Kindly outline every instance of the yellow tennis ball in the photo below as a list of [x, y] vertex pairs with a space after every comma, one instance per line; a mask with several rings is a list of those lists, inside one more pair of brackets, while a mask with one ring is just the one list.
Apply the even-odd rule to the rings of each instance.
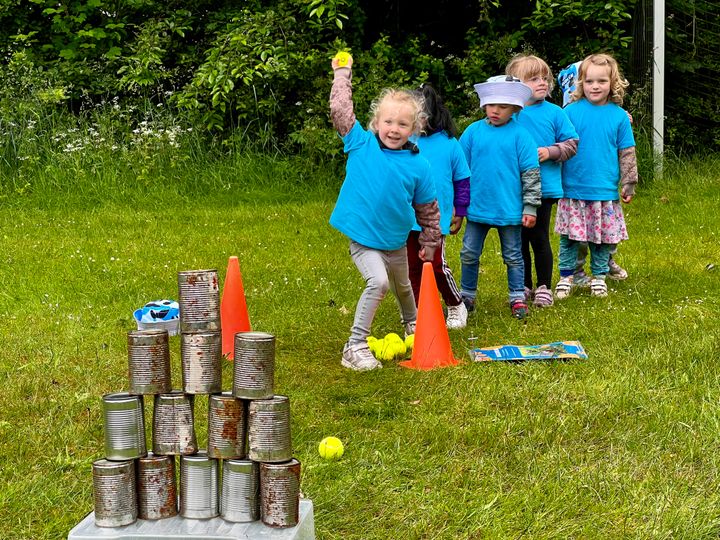
[[403, 341], [398, 334], [394, 333], [389, 333], [383, 338], [387, 341], [392, 342], [401, 342]]
[[371, 351], [376, 358], [379, 358], [381, 354], [381, 350], [383, 346], [384, 342], [382, 339], [372, 338], [373, 339], [368, 338], [368, 345]]
[[342, 441], [336, 437], [330, 436], [323, 438], [319, 445], [318, 450], [321, 457], [327, 460], [339, 460], [342, 456], [344, 452], [344, 447]]
[[343, 67], [347, 65], [349, 60], [351, 57], [349, 53], [343, 51], [339, 51], [335, 56], [336, 61], [337, 59], [337, 63], [338, 67]]
[[412, 350], [414, 346], [414, 344], [415, 334], [411, 334], [406, 337], [404, 342], [406, 346], [407, 350]]

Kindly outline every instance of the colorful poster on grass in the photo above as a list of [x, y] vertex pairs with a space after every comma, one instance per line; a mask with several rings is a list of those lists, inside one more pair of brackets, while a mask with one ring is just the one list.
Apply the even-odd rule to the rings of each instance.
[[470, 356], [472, 360], [477, 362], [498, 361], [516, 361], [562, 359], [587, 359], [587, 355], [584, 349], [580, 343], [576, 341], [564, 341], [540, 345], [524, 346], [506, 345], [488, 348], [476, 348], [469, 351]]

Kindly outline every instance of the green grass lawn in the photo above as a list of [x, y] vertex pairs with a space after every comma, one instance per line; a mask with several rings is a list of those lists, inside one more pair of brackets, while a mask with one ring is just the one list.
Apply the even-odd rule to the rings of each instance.
[[[251, 190], [229, 186], [225, 195], [185, 197], [159, 190], [150, 197], [125, 203], [116, 193], [107, 204], [89, 204], [72, 191], [5, 204], [0, 213], [0, 374], [2, 385], [0, 501], [0, 538], [60, 539], [93, 508], [91, 462], [104, 456], [101, 395], [128, 388], [126, 334], [133, 328], [132, 311], [149, 300], [177, 297], [177, 271], [216, 267], [223, 278], [229, 255], [239, 257], [252, 327], [277, 337], [276, 392], [291, 397], [293, 453], [302, 463], [302, 493], [313, 501], [318, 539], [457, 538], [717, 538], [720, 533], [720, 328], [720, 235], [718, 161], [711, 159], [669, 172], [665, 180], [642, 186], [626, 214], [631, 239], [620, 247], [618, 259], [631, 275], [625, 283], [610, 282], [610, 297], [598, 300], [582, 292], [521, 322], [511, 318], [496, 233], [490, 235], [482, 261], [477, 308], [465, 330], [450, 333], [459, 366], [426, 372], [407, 370], [389, 361], [381, 371], [357, 374], [340, 367], [340, 356], [363, 284], [348, 255], [347, 240], [326, 224], [335, 199], [326, 190], [309, 196], [253, 198]], [[504, 344], [540, 344], [560, 340], [580, 340], [589, 355], [588, 361], [481, 364], [468, 362], [468, 348]], [[384, 300], [373, 327], [374, 336], [403, 331], [393, 299]], [[320, 439], [335, 434], [346, 444], [342, 461], [324, 462], [316, 451]], [[199, 445], [206, 445], [206, 398], [196, 404]], [[458, 279], [460, 236], [448, 240], [448, 257]], [[179, 338], [172, 338], [173, 382], [180, 388]], [[225, 363], [223, 388], [232, 387], [232, 365]]]

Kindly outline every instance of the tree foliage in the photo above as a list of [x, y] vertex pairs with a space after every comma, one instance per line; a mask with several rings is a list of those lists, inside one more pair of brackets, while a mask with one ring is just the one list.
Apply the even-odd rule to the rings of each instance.
[[[592, 52], [611, 51], [625, 68], [631, 59], [632, 19], [641, 0], [476, 0], [472, 2], [437, 0], [431, 4], [397, 0], [251, 0], [245, 2], [198, 0], [0, 0], [0, 44], [6, 57], [0, 69], [4, 89], [0, 89], [0, 108], [4, 114], [12, 110], [20, 91], [44, 96], [47, 107], [65, 106], [75, 110], [110, 97], [128, 101], [141, 99], [171, 105], [198, 125], [215, 133], [301, 149], [320, 158], [338, 150], [327, 120], [327, 95], [330, 81], [329, 60], [337, 49], [349, 50], [355, 58], [356, 108], [361, 119], [376, 93], [384, 86], [412, 86], [429, 79], [440, 89], [461, 124], [478, 114], [471, 84], [502, 71], [511, 54], [528, 50], [543, 56], [555, 70]], [[717, 68], [717, 59], [701, 53], [690, 59], [680, 56], [667, 58], [672, 69], [692, 73], [706, 71], [708, 61]], [[681, 42], [687, 29], [671, 20], [669, 39]], [[684, 103], [691, 109], [709, 107], [696, 96], [684, 96]], [[671, 0], [668, 9], [682, 13], [688, 0]], [[673, 118], [668, 119], [670, 134], [678, 129]], [[699, 133], [696, 145], [707, 140]], [[717, 127], [717, 111], [712, 119]]]

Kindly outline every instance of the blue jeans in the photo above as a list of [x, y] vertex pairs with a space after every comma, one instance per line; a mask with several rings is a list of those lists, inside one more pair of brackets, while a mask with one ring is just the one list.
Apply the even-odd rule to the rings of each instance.
[[476, 295], [479, 269], [479, 260], [482, 253], [486, 236], [491, 228], [497, 228], [499, 236], [503, 260], [507, 268], [507, 276], [510, 303], [517, 300], [524, 301], [524, 264], [522, 254], [522, 225], [497, 226], [474, 222], [468, 220], [466, 226], [460, 257], [462, 266], [461, 281], [461, 295], [466, 298], [474, 299]]
[[[583, 244], [588, 248], [591, 256], [591, 271], [593, 276], [598, 277], [604, 277], [609, 271], [609, 261], [616, 248], [617, 244], [603, 244], [585, 243], [569, 239], [568, 235], [561, 235], [560, 239], [559, 262], [558, 266], [562, 277], [573, 275], [579, 262], [579, 253], [582, 253], [582, 248]], [[587, 252], [586, 250], [583, 255], [583, 265]]]

